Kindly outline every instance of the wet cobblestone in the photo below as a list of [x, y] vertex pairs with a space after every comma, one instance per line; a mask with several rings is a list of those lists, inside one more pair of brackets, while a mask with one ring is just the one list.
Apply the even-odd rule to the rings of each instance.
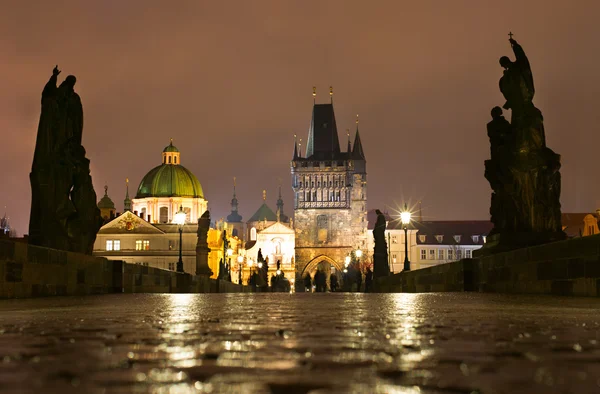
[[600, 299], [517, 296], [463, 293], [423, 294], [275, 294], [142, 294], [4, 301], [0, 301], [0, 392], [39, 393], [125, 393], [132, 392], [187, 393], [519, 393], [600, 393]]

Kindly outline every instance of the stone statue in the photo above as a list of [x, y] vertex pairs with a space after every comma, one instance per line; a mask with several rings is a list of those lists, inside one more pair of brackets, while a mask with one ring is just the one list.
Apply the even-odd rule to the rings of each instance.
[[208, 264], [208, 258], [210, 250], [207, 240], [210, 224], [210, 214], [207, 209], [198, 220], [197, 240], [196, 251], [196, 275], [206, 276], [210, 277], [213, 273]]
[[70, 74], [57, 88], [57, 78], [61, 71], [56, 66], [50, 79], [43, 89], [41, 102], [42, 106], [31, 174], [32, 201], [29, 231], [29, 242], [34, 245], [82, 253], [91, 254], [96, 235], [102, 223], [90, 174], [89, 161], [85, 156], [86, 152], [82, 145], [83, 113], [80, 97], [73, 89], [77, 79]]
[[494, 107], [491, 112], [492, 119], [487, 125], [487, 131], [490, 141], [491, 159], [485, 162], [485, 176], [493, 190], [490, 211], [493, 228], [484, 247], [476, 255], [488, 253], [493, 250], [500, 251], [560, 240], [566, 237], [561, 228], [560, 193], [560, 156], [546, 146], [545, 133], [541, 111], [534, 106], [533, 101], [535, 91], [530, 64], [523, 49], [511, 36], [509, 40], [516, 58], [514, 62], [504, 55], [499, 59], [504, 71], [499, 83], [500, 89], [506, 101], [503, 107], [511, 110], [511, 121], [505, 120], [500, 107]]
[[385, 238], [386, 224], [386, 220], [385, 215], [378, 209], [376, 210], [377, 218], [373, 231], [374, 243], [374, 269], [373, 274], [375, 278], [386, 276], [388, 276], [390, 272], [389, 268], [388, 259], [387, 243]]

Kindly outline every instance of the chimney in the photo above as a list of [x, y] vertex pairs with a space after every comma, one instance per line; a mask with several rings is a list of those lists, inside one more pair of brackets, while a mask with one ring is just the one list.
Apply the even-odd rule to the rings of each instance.
[[149, 213], [147, 216], [147, 221], [150, 222], [151, 222], [151, 216]]

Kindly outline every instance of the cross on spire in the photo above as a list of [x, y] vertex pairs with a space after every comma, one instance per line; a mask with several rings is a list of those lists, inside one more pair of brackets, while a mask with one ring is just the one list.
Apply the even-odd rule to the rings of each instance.
[[508, 35], [509, 35], [509, 39], [512, 39], [513, 35], [514, 34], [510, 31]]

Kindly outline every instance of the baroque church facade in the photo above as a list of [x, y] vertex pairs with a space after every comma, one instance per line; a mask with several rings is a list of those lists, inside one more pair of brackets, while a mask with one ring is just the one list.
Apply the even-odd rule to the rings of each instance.
[[303, 155], [300, 144], [295, 144], [291, 168], [292, 186], [294, 194], [294, 215], [296, 271], [302, 278], [307, 274], [312, 275], [321, 263], [343, 272], [345, 258], [355, 250], [367, 251], [367, 181], [366, 160], [359, 133], [357, 119], [355, 140], [352, 145], [349, 138], [346, 152], [341, 151], [332, 98], [331, 103], [323, 104], [314, 103], [306, 148]]

